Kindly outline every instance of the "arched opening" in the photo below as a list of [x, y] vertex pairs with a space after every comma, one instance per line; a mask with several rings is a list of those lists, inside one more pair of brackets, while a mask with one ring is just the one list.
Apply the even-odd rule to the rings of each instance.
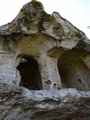
[[33, 58], [25, 56], [25, 57], [22, 58], [18, 66], [17, 67], [18, 71], [19, 70], [21, 78], [20, 84], [19, 85], [27, 88], [31, 90], [41, 90], [42, 88], [42, 84], [40, 75], [37, 60], [36, 62]]
[[75, 50], [71, 50], [67, 52], [60, 56], [60, 57], [58, 61], [58, 68], [61, 79], [62, 84], [64, 88], [76, 88], [78, 90], [83, 90], [81, 91], [90, 90], [90, 69], [86, 63], [84, 62], [84, 58], [89, 55], [89, 53], [81, 50], [77, 50], [73, 49]]

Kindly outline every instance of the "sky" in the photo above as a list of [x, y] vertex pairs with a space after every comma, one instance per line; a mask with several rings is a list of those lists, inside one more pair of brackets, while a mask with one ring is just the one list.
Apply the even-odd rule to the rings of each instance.
[[[60, 13], [60, 15], [69, 21], [75, 26], [84, 32], [85, 32], [85, 33], [90, 40], [90, 28], [86, 28], [89, 26], [90, 26], [90, 0], [38, 0], [43, 3], [45, 11], [50, 14], [55, 11]], [[12, 21], [16, 16], [20, 10], [23, 5], [31, 1], [29, 0], [20, 0], [22, 1], [18, 0], [1, 0], [0, 3], [0, 26], [7, 23]]]

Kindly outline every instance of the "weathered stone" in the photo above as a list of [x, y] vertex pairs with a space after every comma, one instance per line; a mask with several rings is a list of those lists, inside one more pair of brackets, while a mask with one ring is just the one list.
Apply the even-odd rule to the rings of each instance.
[[[68, 21], [60, 16], [58, 12], [53, 12], [51, 16], [44, 11], [43, 5], [39, 2], [35, 0], [32, 1], [23, 6], [19, 13], [16, 17], [12, 22], [7, 24], [0, 27], [0, 120], [59, 120], [69, 120], [77, 118], [83, 117], [83, 119], [88, 120], [90, 119], [90, 60], [90, 41], [83, 32], [78, 29], [74, 26]], [[38, 89], [40, 91], [34, 91]]]
[[[75, 27], [69, 22], [60, 16], [58, 12], [53, 12], [52, 16], [48, 14], [44, 11], [43, 5], [40, 2], [36, 1], [31, 1], [31, 2], [23, 6], [16, 18], [10, 23], [6, 25], [0, 27], [0, 60], [1, 58], [0, 66], [2, 70], [1, 69], [0, 81], [5, 83], [9, 83], [15, 85], [20, 85], [24, 86], [28, 88], [39, 89], [60, 89], [63, 87], [73, 87], [80, 90], [90, 90], [89, 69], [89, 62], [90, 46], [90, 42], [83, 32], [78, 29]], [[34, 67], [33, 63], [37, 63], [37, 67], [38, 68]], [[26, 59], [26, 62], [21, 63], [23, 59]], [[37, 85], [33, 86], [34, 83], [37, 83]], [[32, 68], [34, 72], [32, 73]], [[26, 71], [31, 71], [30, 73]], [[32, 88], [36, 86], [38, 87], [34, 88]], [[30, 77], [30, 76], [34, 76], [35, 77]], [[34, 62], [29, 62], [32, 61]], [[26, 66], [28, 67], [23, 67]], [[36, 71], [34, 70], [37, 69]]]
[[83, 120], [89, 120], [90, 118], [90, 92], [82, 92], [78, 91], [75, 89], [65, 89], [54, 91], [41, 90], [39, 91], [31, 91], [25, 88], [20, 87], [16, 87], [9, 85], [5, 84], [1, 84], [3, 85], [0, 85], [0, 120], [72, 120], [70, 119], [74, 120], [78, 119], [83, 118]]

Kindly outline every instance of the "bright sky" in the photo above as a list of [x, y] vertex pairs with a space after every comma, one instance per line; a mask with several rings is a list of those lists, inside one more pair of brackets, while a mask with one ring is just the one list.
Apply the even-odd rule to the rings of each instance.
[[[56, 11], [60, 13], [61, 15], [61, 16], [70, 21], [70, 22], [81, 30], [85, 32], [88, 38], [90, 38], [90, 29], [86, 27], [89, 26], [90, 26], [90, 0], [38, 0], [41, 1], [43, 4], [46, 12], [47, 12], [51, 14], [52, 14], [53, 11]], [[2, 25], [12, 21], [16, 16], [20, 10], [22, 6], [28, 2], [30, 2], [30, 0], [20, 0], [22, 1], [18, 0], [1, 0], [0, 3], [0, 25]]]

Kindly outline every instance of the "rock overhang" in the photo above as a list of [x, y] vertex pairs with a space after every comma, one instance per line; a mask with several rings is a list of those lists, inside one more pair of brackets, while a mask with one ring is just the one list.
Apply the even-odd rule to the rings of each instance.
[[88, 40], [88, 39], [83, 32], [78, 29], [74, 26], [68, 21], [61, 16], [60, 15], [59, 13], [55, 12], [52, 13], [52, 15], [49, 14], [44, 11], [44, 7], [43, 7], [42, 3], [41, 3], [37, 1], [32, 1], [28, 3], [22, 7], [22, 8], [16, 17], [13, 21], [7, 24], [0, 27], [0, 36], [3, 35], [10, 35], [14, 33], [15, 34], [19, 34], [17, 33], [24, 34], [33, 34], [40, 33], [45, 34], [54, 38], [55, 39], [62, 40], [67, 37], [67, 40], [72, 38], [73, 40], [73, 38], [77, 40], [77, 39], [79, 40], [80, 39], [84, 39]]

